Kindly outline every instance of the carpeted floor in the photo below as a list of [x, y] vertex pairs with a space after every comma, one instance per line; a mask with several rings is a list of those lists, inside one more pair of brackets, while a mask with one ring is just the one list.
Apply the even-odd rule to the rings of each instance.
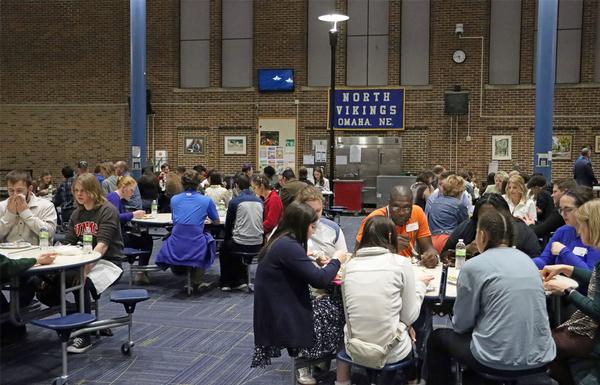
[[[150, 292], [151, 300], [138, 304], [134, 317], [133, 335], [136, 345], [128, 357], [120, 353], [120, 346], [127, 338], [127, 328], [113, 329], [114, 337], [94, 338], [94, 348], [84, 354], [69, 355], [69, 369], [71, 384], [95, 384], [148, 385], [179, 384], [226, 385], [245, 384], [252, 385], [291, 384], [291, 359], [285, 354], [266, 369], [251, 369], [250, 365], [253, 348], [253, 295], [242, 292], [221, 292], [217, 287], [218, 273], [218, 261], [208, 273], [207, 280], [213, 283], [211, 288], [188, 297], [183, 290], [185, 278], [172, 275], [169, 271], [150, 274], [152, 284], [144, 287]], [[28, 325], [27, 338], [19, 343], [1, 347], [0, 353], [0, 385], [22, 385], [49, 384], [61, 371], [60, 343], [54, 332]], [[127, 270], [120, 282], [104, 293], [100, 301], [102, 318], [125, 315], [122, 306], [108, 301], [109, 291], [127, 288]], [[350, 250], [354, 247], [354, 238], [362, 217], [341, 217], [341, 223]], [[332, 371], [323, 375], [321, 384], [333, 384], [333, 375]]]

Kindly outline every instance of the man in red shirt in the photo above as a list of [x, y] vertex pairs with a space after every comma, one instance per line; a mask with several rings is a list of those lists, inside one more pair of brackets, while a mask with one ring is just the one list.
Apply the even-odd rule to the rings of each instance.
[[364, 225], [368, 218], [376, 215], [385, 216], [391, 219], [395, 224], [398, 237], [398, 254], [407, 257], [411, 257], [414, 251], [415, 241], [421, 253], [421, 260], [423, 265], [429, 268], [435, 267], [438, 263], [439, 259], [436, 251], [432, 244], [431, 235], [426, 216], [422, 209], [418, 205], [413, 205], [412, 194], [411, 190], [405, 186], [396, 186], [391, 190], [388, 206], [375, 210], [363, 220], [356, 237], [357, 242], [361, 242]]

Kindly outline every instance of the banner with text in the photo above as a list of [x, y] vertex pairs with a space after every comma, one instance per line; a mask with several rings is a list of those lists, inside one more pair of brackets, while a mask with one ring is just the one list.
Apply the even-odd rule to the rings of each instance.
[[335, 89], [334, 129], [345, 130], [393, 130], [404, 129], [404, 89], [400, 88], [395, 89], [389, 88], [364, 88], [359, 89]]

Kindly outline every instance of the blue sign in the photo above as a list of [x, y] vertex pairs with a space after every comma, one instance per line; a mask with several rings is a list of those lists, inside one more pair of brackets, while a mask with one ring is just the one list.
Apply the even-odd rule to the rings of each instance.
[[335, 98], [334, 129], [353, 130], [367, 130], [404, 129], [404, 89], [395, 89], [381, 88], [379, 89], [369, 88], [367, 89], [335, 89]]

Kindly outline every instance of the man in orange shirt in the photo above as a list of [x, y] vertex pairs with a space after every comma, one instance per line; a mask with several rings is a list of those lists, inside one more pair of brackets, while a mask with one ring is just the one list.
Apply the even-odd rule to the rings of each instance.
[[424, 266], [430, 268], [434, 267], [438, 264], [439, 260], [437, 253], [432, 244], [431, 235], [426, 216], [421, 208], [417, 205], [413, 205], [412, 192], [407, 186], [396, 186], [391, 190], [388, 206], [378, 209], [374, 211], [362, 221], [356, 237], [357, 242], [361, 241], [363, 229], [367, 219], [373, 216], [379, 215], [388, 217], [395, 223], [398, 236], [398, 254], [407, 257], [411, 257], [416, 242], [421, 252], [421, 261]]

